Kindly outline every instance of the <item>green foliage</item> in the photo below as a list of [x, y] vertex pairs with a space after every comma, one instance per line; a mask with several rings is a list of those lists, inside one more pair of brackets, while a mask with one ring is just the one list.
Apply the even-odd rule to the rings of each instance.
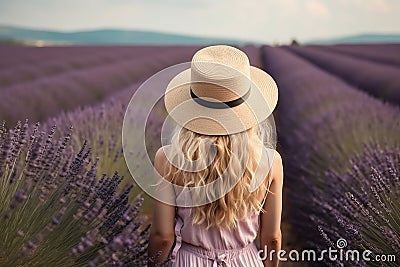
[[0, 266], [110, 266], [145, 266], [148, 232], [148, 228], [143, 224], [144, 219], [137, 215], [144, 198], [138, 196], [132, 206], [128, 201], [128, 195], [134, 185], [128, 184], [117, 194], [117, 188], [123, 178], [115, 173], [111, 178], [104, 176], [100, 180], [96, 176], [98, 161], [90, 161], [90, 152], [85, 142], [76, 156], [70, 142], [73, 130], [69, 130], [60, 138], [55, 138], [56, 127], [52, 127], [47, 135], [39, 130], [39, 124], [31, 128], [26, 122], [22, 127], [20, 123], [12, 130], [6, 130], [3, 124], [0, 131]]

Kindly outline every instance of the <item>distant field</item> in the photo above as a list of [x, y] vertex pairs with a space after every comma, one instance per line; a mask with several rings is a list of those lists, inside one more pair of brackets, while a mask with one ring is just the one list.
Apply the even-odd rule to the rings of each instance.
[[[377, 253], [393, 253], [400, 260], [400, 86], [400, 44], [374, 45], [306, 46], [260, 47], [249, 46], [241, 47], [249, 56], [251, 64], [263, 68], [274, 77], [280, 90], [278, 105], [274, 112], [278, 134], [278, 151], [283, 155], [285, 178], [284, 214], [283, 219], [284, 249], [312, 247], [323, 249], [336, 242], [339, 237], [345, 238], [351, 247], [358, 248], [365, 247]], [[98, 175], [105, 173], [111, 176], [116, 170], [125, 177], [124, 183], [132, 181], [122, 154], [121, 131], [123, 117], [127, 103], [140, 83], [155, 73], [171, 65], [190, 61], [192, 55], [202, 46], [109, 46], [31, 47], [1, 45], [0, 50], [0, 121], [5, 121], [7, 128], [12, 128], [19, 121], [39, 122], [46, 130], [56, 125], [60, 135], [66, 132], [71, 124], [73, 128], [72, 139], [76, 152], [86, 139], [92, 150], [92, 159], [98, 158]], [[153, 156], [160, 143], [159, 129], [163, 120], [162, 111], [150, 123], [147, 143], [149, 154]], [[141, 211], [151, 219], [152, 206], [150, 198], [146, 196]], [[132, 198], [141, 191], [137, 187], [131, 194]], [[328, 266], [320, 261], [314, 266]], [[295, 266], [308, 266], [298, 262]], [[367, 211], [372, 217], [364, 216]], [[282, 266], [292, 266], [290, 262]]]

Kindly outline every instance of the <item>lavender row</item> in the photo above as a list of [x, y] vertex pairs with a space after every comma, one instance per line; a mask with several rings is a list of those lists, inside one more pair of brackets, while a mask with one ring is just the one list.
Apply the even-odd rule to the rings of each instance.
[[1, 119], [4, 119], [11, 123], [23, 119], [27, 118], [34, 121], [40, 121], [57, 114], [61, 111], [65, 111], [70, 110], [79, 106], [88, 105], [101, 101], [104, 97], [124, 88], [133, 83], [146, 78], [157, 71], [165, 67], [190, 59], [197, 47], [182, 47], [174, 49], [167, 53], [149, 55], [145, 58], [138, 60], [129, 60], [114, 64], [86, 70], [79, 70], [75, 72], [69, 72], [64, 75], [50, 77], [41, 79], [31, 83], [22, 84], [10, 87], [3, 91], [0, 106]]
[[360, 59], [350, 56], [344, 55], [326, 50], [319, 49], [315, 47], [297, 47], [291, 46], [286, 48], [300, 56], [303, 57], [321, 68], [326, 70], [342, 78], [355, 87], [365, 91], [378, 98], [396, 104], [400, 105], [400, 68], [384, 64], [371, 62], [371, 61]]
[[[57, 125], [61, 132], [65, 132], [69, 125], [74, 125], [75, 130], [72, 136], [72, 144], [74, 149], [78, 149], [83, 143], [85, 139], [92, 148], [92, 160], [99, 158], [97, 166], [98, 171], [98, 175], [105, 174], [111, 175], [114, 170], [124, 177], [121, 186], [128, 182], [133, 182], [134, 180], [128, 169], [123, 153], [122, 144], [122, 129], [123, 119], [130, 99], [141, 83], [137, 83], [124, 90], [109, 97], [101, 103], [95, 105], [77, 109], [66, 113], [62, 113], [53, 118], [51, 118], [43, 125], [44, 129], [49, 129], [53, 125]], [[143, 109], [142, 112], [135, 115], [137, 117], [141, 116], [145, 118], [149, 115], [145, 133], [146, 151], [137, 151], [134, 157], [140, 159], [148, 156], [152, 161], [157, 150], [161, 145], [161, 129], [166, 115], [164, 105], [157, 105], [148, 115]], [[150, 199], [146, 194], [142, 212], [150, 217], [152, 213], [152, 208], [150, 204]], [[136, 188], [130, 193], [133, 196], [141, 192], [141, 188]], [[142, 143], [142, 139], [132, 133], [132, 139]]]
[[[133, 180], [128, 170], [122, 154], [121, 133], [123, 116], [125, 112], [127, 103], [140, 84], [140, 82], [124, 90], [117, 92], [102, 103], [66, 113], [62, 113], [46, 122], [43, 126], [38, 127], [34, 132], [45, 131], [50, 132], [48, 139], [40, 141], [42, 145], [38, 150], [45, 154], [47, 150], [59, 153], [52, 147], [42, 148], [56, 142], [47, 140], [64, 140], [70, 144], [63, 153], [64, 160], [73, 160], [73, 152], [83, 146], [84, 148], [78, 155], [84, 167], [91, 163], [87, 172], [81, 167], [82, 172], [72, 175], [67, 171], [68, 163], [58, 161], [48, 156], [49, 160], [43, 164], [53, 164], [54, 168], [48, 171], [57, 176], [56, 166], [61, 167], [64, 174], [56, 180], [61, 183], [65, 177], [70, 177], [59, 190], [70, 191], [74, 195], [83, 188], [85, 197], [88, 190], [93, 190], [97, 197], [84, 202], [77, 198], [75, 206], [61, 198], [60, 203], [68, 205], [68, 210], [63, 209], [60, 214], [57, 204], [57, 196], [47, 195], [51, 202], [42, 204], [46, 207], [51, 204], [52, 209], [39, 209], [37, 218], [42, 218], [43, 224], [38, 226], [29, 213], [22, 211], [27, 216], [21, 218], [20, 223], [28, 225], [32, 224], [39, 233], [35, 235], [18, 229], [11, 233], [11, 237], [23, 235], [27, 237], [9, 249], [14, 252], [0, 260], [0, 265], [20, 264], [39, 267], [43, 263], [68, 266], [146, 266], [148, 234], [150, 217], [145, 215], [152, 211], [149, 198], [141, 192], [140, 188], [132, 186]], [[147, 150], [151, 159], [160, 145], [160, 132], [162, 121], [159, 115], [164, 113], [162, 109], [151, 113], [146, 132]], [[18, 194], [14, 198], [24, 199], [28, 192], [37, 193], [29, 188], [22, 191], [23, 195]], [[50, 228], [55, 220], [60, 221], [60, 227], [54, 230]], [[139, 159], [145, 156], [146, 151], [141, 151], [135, 157]], [[94, 222], [87, 227], [83, 219]], [[16, 259], [21, 252], [27, 253], [24, 257]], [[55, 179], [49, 179], [46, 183], [52, 184]], [[18, 149], [9, 148], [10, 154]], [[75, 230], [81, 223], [85, 226]], [[35, 261], [31, 259], [28, 255], [34, 255]], [[113, 174], [113, 170], [118, 170], [118, 175]], [[13, 135], [10, 139], [20, 140]], [[19, 126], [13, 131], [19, 133]], [[67, 217], [63, 219], [64, 213], [68, 213]], [[20, 251], [15, 246], [24, 248]], [[21, 157], [27, 154], [22, 151]], [[58, 125], [57, 129], [51, 125]], [[74, 127], [72, 132], [70, 124]], [[41, 169], [37, 164], [32, 164]], [[20, 143], [26, 143], [23, 139]], [[87, 146], [91, 146], [89, 152]], [[41, 192], [47, 192], [44, 188]], [[37, 205], [34, 201], [31, 205]], [[17, 171], [13, 177], [18, 175]], [[0, 151], [2, 146], [0, 141]]]
[[[372, 251], [368, 256], [371, 260], [379, 254], [386, 258], [385, 266], [398, 266], [400, 260], [400, 146], [386, 149], [376, 144], [367, 145], [362, 154], [357, 154], [352, 160], [352, 166], [345, 174], [340, 174], [334, 171], [328, 171], [326, 176], [331, 179], [325, 181], [323, 186], [331, 189], [327, 193], [313, 187], [314, 194], [311, 201], [316, 208], [316, 212], [310, 216], [327, 246], [322, 245], [320, 239], [314, 244], [321, 250], [328, 246], [338, 247], [337, 240], [346, 239], [346, 250], [356, 250], [362, 252], [366, 250]], [[355, 259], [337, 260], [336, 266], [381, 266], [382, 262], [367, 262]], [[331, 181], [340, 181], [335, 186], [331, 186]]]
[[333, 200], [330, 193], [337, 187], [347, 189], [349, 184], [353, 182], [350, 175], [343, 175], [351, 170], [355, 156], [365, 151], [365, 144], [380, 143], [385, 150], [397, 148], [400, 144], [399, 134], [400, 130], [400, 112], [399, 108], [386, 104], [352, 87], [338, 78], [316, 67], [304, 60], [281, 48], [263, 47], [265, 68], [277, 81], [280, 91], [280, 98], [277, 108], [277, 129], [280, 140], [278, 147], [282, 151], [285, 164], [287, 198], [289, 205], [288, 209], [289, 219], [299, 235], [304, 247], [316, 247], [326, 248], [325, 240], [320, 234], [315, 218], [322, 220], [327, 225], [334, 225], [338, 223], [333, 220], [329, 220], [325, 215], [326, 211], [320, 206]]
[[261, 52], [259, 47], [252, 45], [247, 45], [238, 48], [240, 49], [246, 53], [249, 59], [251, 65], [260, 68], [262, 68]]
[[53, 126], [49, 132], [41, 132], [39, 125], [18, 124], [13, 130], [6, 130], [3, 123], [0, 127], [0, 248], [1, 253], [0, 266], [146, 266], [147, 262], [146, 254], [149, 232], [149, 228], [139, 210], [144, 199], [140, 195], [130, 201], [128, 196], [134, 185], [128, 183], [120, 193], [116, 191], [123, 178], [116, 173], [111, 177], [96, 177], [97, 161], [90, 161], [90, 150], [85, 143], [77, 154], [70, 146], [71, 130], [66, 131], [60, 138], [54, 137], [56, 130]]
[[[132, 50], [132, 46], [65, 46], [43, 47], [21, 46], [0, 46], [0, 57], [3, 59], [0, 63], [0, 70], [12, 68], [29, 64], [39, 64], [44, 60], [50, 59], [55, 60], [78, 59], [83, 56], [91, 54], [95, 51], [97, 55], [110, 55], [127, 54]], [[145, 49], [149, 46], [136, 46]]]
[[[57, 59], [72, 58], [76, 59], [91, 52], [94, 47], [86, 46], [69, 46], [61, 47], [63, 46], [47, 47], [19, 46], [1, 46], [0, 53], [2, 60], [0, 64], [0, 70], [12, 68], [29, 64], [35, 64], [39, 63], [43, 61], [43, 54], [45, 54], [46, 58]], [[111, 49], [107, 47], [100, 47], [96, 47], [98, 52], [107, 53], [107, 51], [111, 51]]]
[[[55, 48], [51, 47], [47, 47], [35, 50], [35, 54], [40, 58], [36, 61], [26, 63], [22, 58], [16, 66], [7, 66], [7, 68], [0, 69], [0, 90], [12, 85], [29, 81], [32, 81], [41, 77], [59, 74], [63, 74], [67, 71], [86, 69], [90, 67], [96, 67], [100, 65], [111, 64], [121, 60], [134, 59], [138, 60], [142, 56], [160, 53], [168, 51], [168, 48], [161, 49], [154, 47], [145, 47], [139, 46], [127, 48], [111, 47], [106, 49], [103, 47], [93, 47], [91, 50], [75, 48], [73, 55], [67, 48], [61, 47], [57, 47], [59, 53], [66, 52], [57, 56], [52, 55]], [[29, 54], [26, 50], [19, 51], [19, 56], [24, 56], [28, 58]], [[0, 46], [0, 52], [5, 48]]]
[[400, 44], [361, 44], [353, 45], [341, 45], [323, 46], [319, 46], [319, 48], [333, 51], [353, 56], [360, 58], [369, 60], [373, 62], [383, 63], [395, 66], [400, 68]]

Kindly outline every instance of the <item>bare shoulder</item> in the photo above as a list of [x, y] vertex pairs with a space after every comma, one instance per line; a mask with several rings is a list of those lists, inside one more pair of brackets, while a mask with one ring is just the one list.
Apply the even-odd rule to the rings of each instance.
[[274, 155], [272, 167], [272, 179], [282, 180], [283, 178], [283, 163], [282, 158], [279, 152], [275, 150], [274, 151]]
[[282, 158], [280, 154], [277, 150], [274, 150], [274, 164], [281, 165], [282, 165]]
[[154, 162], [154, 166], [157, 171], [160, 175], [164, 175], [166, 165], [167, 161], [167, 158], [165, 154], [165, 149], [168, 149], [168, 146], [165, 146], [158, 149], [155, 155]]

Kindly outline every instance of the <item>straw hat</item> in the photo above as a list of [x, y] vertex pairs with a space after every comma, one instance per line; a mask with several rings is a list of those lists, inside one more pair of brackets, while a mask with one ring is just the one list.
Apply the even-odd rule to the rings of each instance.
[[247, 55], [239, 49], [224, 45], [207, 46], [199, 50], [194, 54], [189, 68], [176, 75], [168, 84], [164, 98], [166, 109], [173, 120], [183, 127], [198, 133], [208, 135], [227, 135], [244, 131], [256, 125], [266, 119], [272, 112], [276, 106], [278, 98], [278, 89], [276, 83], [270, 75], [262, 70], [250, 65]]

